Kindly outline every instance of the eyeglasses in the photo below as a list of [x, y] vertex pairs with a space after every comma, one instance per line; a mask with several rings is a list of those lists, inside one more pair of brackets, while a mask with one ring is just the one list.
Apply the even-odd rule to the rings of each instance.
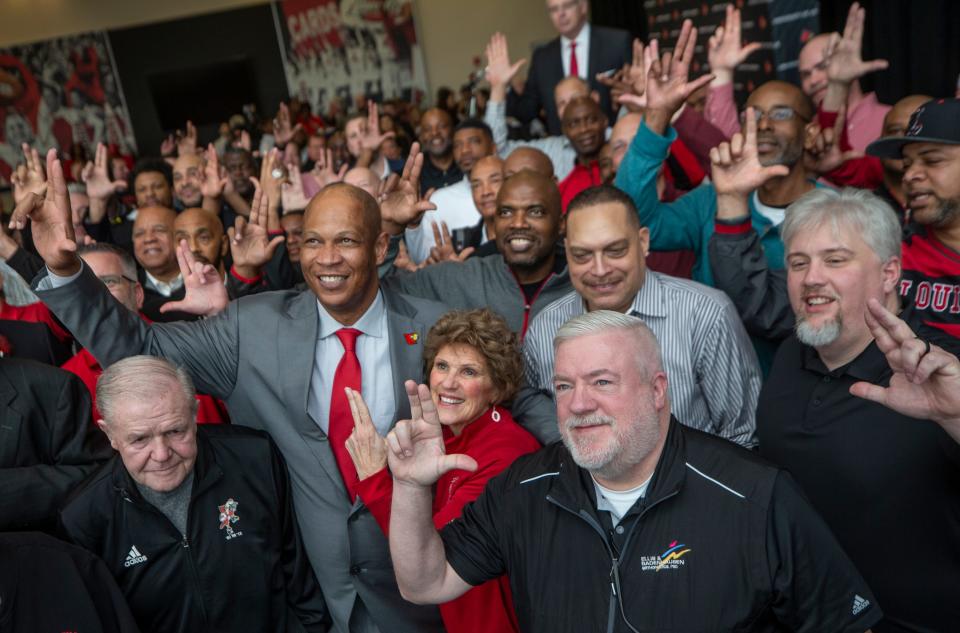
[[106, 275], [98, 277], [110, 291], [122, 286], [124, 282], [133, 283], [137, 283], [137, 280], [131, 278], [124, 275]]
[[[799, 113], [789, 106], [777, 106], [766, 112], [758, 108], [753, 109], [756, 122], [758, 123], [765, 115], [770, 122], [783, 122], [791, 120], [795, 117], [805, 120]], [[746, 124], [746, 112], [745, 110], [740, 113], [740, 120], [741, 124]]]

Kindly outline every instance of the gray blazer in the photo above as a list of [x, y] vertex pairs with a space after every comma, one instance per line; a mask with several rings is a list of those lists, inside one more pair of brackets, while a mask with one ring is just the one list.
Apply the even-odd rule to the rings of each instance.
[[[86, 266], [74, 282], [52, 290], [36, 289], [42, 276], [34, 281], [35, 292], [103, 366], [139, 353], [163, 357], [187, 369], [200, 390], [226, 402], [233, 422], [268, 431], [284, 455], [290, 474], [294, 505], [307, 551], [338, 632], [370, 631], [412, 633], [443, 631], [437, 607], [416, 606], [401, 599], [396, 583], [387, 540], [363, 502], [350, 503], [326, 435], [307, 413], [307, 400], [319, 321], [316, 296], [310, 290], [268, 292], [240, 298], [215, 317], [199, 321], [150, 325], [119, 304]], [[398, 420], [411, 415], [402, 380], [423, 378], [422, 342], [433, 323], [448, 309], [444, 305], [383, 290], [388, 321]], [[408, 333], [417, 333], [419, 344], [410, 345], [404, 337]]]

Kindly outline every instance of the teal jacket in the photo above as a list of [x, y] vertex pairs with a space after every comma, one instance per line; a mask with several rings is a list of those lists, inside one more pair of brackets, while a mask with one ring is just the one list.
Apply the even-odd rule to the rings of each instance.
[[[714, 282], [708, 256], [708, 242], [714, 231], [716, 211], [716, 193], [712, 184], [704, 183], [669, 204], [658, 200], [656, 185], [657, 173], [677, 135], [673, 128], [668, 128], [666, 136], [660, 136], [649, 129], [643, 122], [625, 154], [615, 180], [615, 186], [630, 195], [637, 208], [641, 224], [650, 230], [650, 249], [655, 250], [692, 250], [697, 257], [692, 273], [693, 280], [712, 286]], [[766, 258], [771, 269], [784, 269], [784, 250], [778, 228], [755, 209], [752, 195], [749, 203], [752, 226], [760, 236]]]

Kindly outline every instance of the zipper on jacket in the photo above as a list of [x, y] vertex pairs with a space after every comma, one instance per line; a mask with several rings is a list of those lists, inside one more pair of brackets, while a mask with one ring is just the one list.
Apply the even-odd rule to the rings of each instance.
[[[148, 503], [141, 503], [131, 497], [124, 488], [120, 488], [121, 497], [126, 501], [137, 507], [142, 506], [149, 511], [160, 516], [179, 536], [179, 541], [184, 552], [193, 581], [202, 619], [205, 627], [209, 626], [209, 619], [203, 597], [202, 587], [188, 538], [185, 534], [181, 534], [169, 518], [152, 505]], [[189, 531], [190, 517], [190, 510], [193, 500], [193, 496], [188, 500], [187, 523], [187, 531]]]
[[549, 281], [554, 275], [553, 271], [543, 280], [532, 297], [528, 302], [522, 286], [515, 274], [511, 271], [524, 302], [524, 316], [522, 326], [519, 337], [520, 342], [522, 343], [528, 328], [530, 313], [532, 306], [536, 301]]

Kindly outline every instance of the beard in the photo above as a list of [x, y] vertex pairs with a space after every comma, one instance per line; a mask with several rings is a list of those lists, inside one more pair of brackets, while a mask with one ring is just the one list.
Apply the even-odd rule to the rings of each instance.
[[[783, 165], [788, 167], [792, 167], [800, 161], [804, 152], [802, 140], [785, 146], [781, 146], [780, 150], [777, 154], [759, 157], [759, 161], [763, 167], [778, 165]], [[772, 141], [780, 145], [780, 139], [765, 138], [764, 141], [768, 142]]]
[[[661, 438], [661, 430], [656, 410], [651, 407], [649, 412], [638, 410], [627, 423], [621, 423], [611, 417], [599, 415], [579, 416], [569, 416], [561, 425], [561, 439], [577, 465], [606, 479], [615, 479], [642, 461], [655, 449]], [[573, 428], [589, 425], [608, 425], [613, 429], [612, 437], [609, 437], [601, 444], [573, 436]]]
[[960, 216], [960, 199], [949, 199], [943, 200], [938, 198], [939, 206], [932, 211], [931, 218], [919, 217], [915, 214], [912, 214], [912, 219], [918, 223], [935, 228], [947, 228], [954, 224]]
[[795, 332], [799, 341], [804, 344], [815, 348], [830, 345], [838, 339], [842, 330], [842, 317], [838, 314], [836, 317], [826, 322], [819, 327], [815, 327], [806, 320], [802, 318], [798, 318], [795, 327]]

